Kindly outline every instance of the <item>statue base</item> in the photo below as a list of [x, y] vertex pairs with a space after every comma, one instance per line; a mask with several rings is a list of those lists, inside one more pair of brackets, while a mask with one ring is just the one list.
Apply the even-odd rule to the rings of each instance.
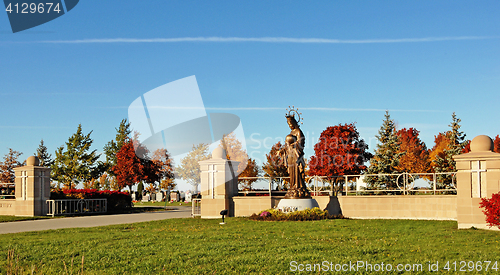
[[307, 198], [307, 199], [311, 198], [311, 196], [308, 190], [303, 185], [302, 187], [295, 189], [289, 189], [286, 194], [285, 197], [285, 199], [303, 199]]
[[288, 213], [303, 210], [307, 209], [307, 208], [311, 209], [315, 207], [319, 207], [319, 206], [316, 200], [311, 198], [303, 198], [299, 199], [281, 199], [277, 207], [281, 212]]

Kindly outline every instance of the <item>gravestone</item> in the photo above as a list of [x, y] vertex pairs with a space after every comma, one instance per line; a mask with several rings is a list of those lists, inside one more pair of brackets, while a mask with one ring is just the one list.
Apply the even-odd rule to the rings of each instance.
[[174, 202], [178, 202], [180, 198], [179, 194], [175, 192], [173, 192], [172, 191], [170, 200]]
[[150, 196], [148, 193], [147, 195], [143, 195], [142, 200], [142, 202], [148, 202], [150, 200]]
[[180, 201], [185, 201], [185, 194], [186, 193], [182, 192], [180, 194]]
[[136, 192], [132, 192], [131, 197], [132, 200], [134, 201], [138, 200], [136, 198]]
[[151, 201], [155, 201], [156, 199], [156, 193], [151, 193], [150, 195], [150, 199]]
[[163, 199], [163, 194], [162, 192], [158, 192], [157, 194], [156, 192], [156, 201], [161, 202]]
[[186, 192], [185, 202], [191, 202], [192, 200], [192, 196], [191, 192], [187, 191], [189, 192]]

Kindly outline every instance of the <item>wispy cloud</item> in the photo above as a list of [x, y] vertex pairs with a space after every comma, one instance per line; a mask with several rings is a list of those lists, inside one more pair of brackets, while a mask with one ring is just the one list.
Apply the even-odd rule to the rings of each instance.
[[71, 43], [75, 44], [84, 43], [169, 43], [192, 42], [216, 42], [220, 43], [243, 42], [277, 43], [328, 44], [362, 44], [385, 43], [404, 43], [427, 42], [452, 41], [463, 40], [474, 40], [495, 39], [500, 37], [492, 36], [459, 36], [457, 37], [436, 37], [414, 38], [379, 39], [349, 39], [345, 40], [339, 39], [317, 38], [302, 38], [280, 37], [252, 37], [248, 38], [244, 37], [190, 37], [168, 38], [114, 38], [92, 39], [64, 40], [58, 40], [36, 41], [38, 43], [53, 43], [58, 44]]
[[[154, 106], [148, 106], [148, 109], [178, 110], [195, 110], [204, 109], [208, 111], [277, 111], [283, 111], [286, 107], [191, 107], [169, 106], [164, 106], [156, 105]], [[414, 109], [388, 109], [366, 108], [339, 108], [317, 107], [301, 107], [300, 110], [320, 111], [333, 112], [337, 112], [341, 111], [348, 112], [385, 112], [387, 109], [391, 112], [410, 112], [433, 113], [440, 113], [446, 111], [438, 110]], [[128, 109], [130, 106], [100, 106], [94, 108], [105, 109]]]

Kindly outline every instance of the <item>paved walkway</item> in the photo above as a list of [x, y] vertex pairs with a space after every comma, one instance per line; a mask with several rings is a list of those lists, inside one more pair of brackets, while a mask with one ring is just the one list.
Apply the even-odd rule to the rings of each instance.
[[54, 229], [69, 228], [92, 227], [120, 224], [124, 224], [176, 218], [186, 218], [191, 217], [191, 207], [179, 207], [174, 210], [153, 212], [149, 212], [130, 214], [106, 215], [78, 217], [71, 217], [51, 219], [32, 220], [0, 223], [0, 234], [17, 233], [22, 232], [48, 230]]

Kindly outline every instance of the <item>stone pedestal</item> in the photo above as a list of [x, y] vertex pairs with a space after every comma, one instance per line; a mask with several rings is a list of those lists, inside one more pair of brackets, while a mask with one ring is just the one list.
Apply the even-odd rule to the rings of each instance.
[[26, 166], [14, 168], [15, 174], [15, 197], [16, 195], [15, 212], [15, 216], [42, 216], [47, 215], [48, 208], [46, 202], [50, 197], [50, 175], [51, 169], [46, 167], [40, 167], [38, 158], [33, 156], [32, 156], [27, 159], [27, 165]]
[[311, 209], [317, 207], [319, 208], [319, 205], [315, 199], [309, 198], [305, 198], [303, 199], [282, 199], [278, 204], [277, 208], [283, 212], [287, 213], [291, 212], [304, 210], [307, 209]]
[[457, 174], [457, 220], [459, 228], [469, 228], [473, 227], [486, 229], [490, 229], [486, 223], [484, 214], [479, 206], [481, 198], [491, 198], [492, 194], [500, 192], [500, 154], [492, 152], [493, 148], [493, 141], [487, 136], [481, 135], [474, 138], [471, 142], [471, 152], [459, 155], [453, 157], [456, 162]]
[[220, 211], [227, 209], [229, 211], [228, 216], [234, 216], [234, 207], [232, 207], [232, 197], [237, 196], [238, 192], [237, 170], [239, 162], [227, 160], [225, 151], [219, 147], [213, 151], [211, 159], [202, 161], [199, 162], [201, 171], [201, 185], [200, 183], [202, 197], [201, 206], [201, 218], [221, 218]]

